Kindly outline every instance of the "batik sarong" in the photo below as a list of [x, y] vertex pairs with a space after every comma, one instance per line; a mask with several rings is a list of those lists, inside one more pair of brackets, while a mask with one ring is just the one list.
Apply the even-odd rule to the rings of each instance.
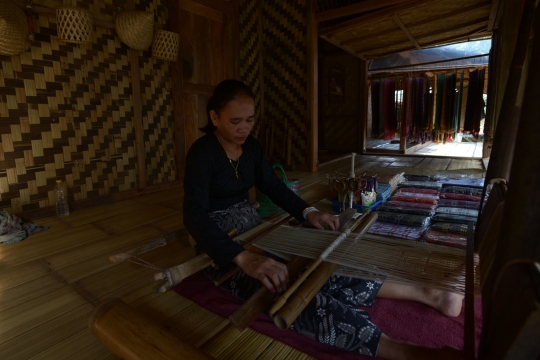
[[457, 234], [451, 233], [447, 233], [436, 231], [437, 230], [428, 229], [425, 233], [422, 238], [423, 241], [430, 243], [454, 247], [462, 249], [466, 249], [467, 245], [467, 237]]

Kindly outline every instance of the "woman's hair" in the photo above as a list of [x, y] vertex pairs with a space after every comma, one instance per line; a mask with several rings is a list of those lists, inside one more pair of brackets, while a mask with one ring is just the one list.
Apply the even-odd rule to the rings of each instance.
[[228, 79], [219, 83], [214, 90], [213, 95], [208, 99], [207, 110], [208, 121], [207, 125], [200, 129], [205, 133], [212, 133], [216, 128], [213, 124], [210, 115], [210, 111], [213, 110], [218, 114], [227, 104], [229, 102], [240, 96], [247, 96], [255, 100], [255, 96], [249, 87], [242, 82], [237, 80]]

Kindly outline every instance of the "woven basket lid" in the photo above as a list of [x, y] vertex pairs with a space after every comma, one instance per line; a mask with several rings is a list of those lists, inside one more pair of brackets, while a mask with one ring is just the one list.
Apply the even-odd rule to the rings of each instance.
[[146, 50], [151, 46], [153, 38], [154, 16], [152, 12], [138, 11], [124, 11], [116, 16], [114, 23], [116, 31], [121, 41], [134, 50]]
[[180, 38], [179, 34], [167, 31], [161, 30], [156, 30], [153, 41], [152, 46], [152, 57], [155, 58], [168, 61], [176, 61], [178, 56]]
[[0, 54], [10, 56], [16, 55], [27, 50], [30, 46], [29, 37], [29, 30], [28, 19], [23, 10], [18, 7], [10, 0], [3, 0], [0, 9]]
[[92, 14], [88, 11], [83, 9], [72, 7], [61, 7], [56, 9], [57, 31], [58, 39], [68, 42], [81, 43], [91, 43], [93, 35], [93, 19]]

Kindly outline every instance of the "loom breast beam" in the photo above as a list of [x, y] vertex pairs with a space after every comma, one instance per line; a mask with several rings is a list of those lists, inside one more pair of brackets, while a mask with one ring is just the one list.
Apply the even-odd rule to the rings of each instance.
[[214, 358], [204, 353], [196, 347], [184, 341], [164, 327], [147, 317], [140, 314], [119, 299], [111, 299], [96, 307], [89, 321], [89, 326], [94, 335], [115, 354], [122, 359], [131, 360], [164, 359], [178, 359], [203, 360]]
[[[300, 313], [305, 308], [334, 272], [339, 265], [328, 262], [324, 262], [309, 278], [299, 289], [293, 296], [274, 316], [274, 322], [278, 328], [285, 330], [291, 326]], [[358, 228], [358, 237], [362, 236], [371, 226], [377, 220], [377, 213], [366, 214], [365, 220]]]
[[352, 230], [359, 226], [369, 213], [369, 209], [361, 216], [354, 221], [351, 225], [346, 227], [341, 233], [321, 254], [310, 266], [278, 299], [274, 304], [270, 310], [268, 314], [272, 315], [275, 313], [285, 304], [287, 300], [292, 294], [302, 283], [328, 256], [333, 250], [337, 248], [342, 241], [350, 234]]
[[[230, 322], [237, 327], [241, 331], [245, 330], [266, 308], [272, 304], [276, 297], [275, 293], [270, 292], [267, 288], [263, 286], [229, 317]], [[296, 278], [301, 271], [305, 269], [312, 260], [311, 259], [299, 256], [295, 256], [288, 262], [287, 267], [290, 279]], [[350, 208], [339, 215], [340, 225], [340, 229], [347, 225], [348, 223], [353, 217], [357, 213], [355, 209]]]
[[[164, 282], [154, 288], [154, 291], [160, 293], [167, 291], [173, 286], [179, 284], [184, 279], [211, 265], [213, 261], [207, 254], [202, 254], [181, 264], [169, 268], [165, 271], [158, 272], [153, 275], [153, 280], [156, 281], [167, 279]], [[261, 232], [253, 235], [243, 244], [244, 248], [247, 248], [264, 236], [276, 228], [289, 222], [294, 216], [289, 215]]]

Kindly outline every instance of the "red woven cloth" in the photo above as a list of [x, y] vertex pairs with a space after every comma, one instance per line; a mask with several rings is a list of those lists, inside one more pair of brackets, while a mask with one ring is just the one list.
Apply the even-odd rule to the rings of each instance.
[[[386, 335], [398, 340], [408, 341], [420, 345], [433, 347], [454, 346], [459, 348], [463, 347], [464, 310], [457, 318], [451, 318], [426, 305], [410, 301], [383, 299], [377, 298], [371, 308], [361, 307], [369, 312], [372, 320]], [[264, 334], [284, 343], [316, 358], [326, 360], [356, 360], [379, 359], [356, 354], [327, 345], [322, 344], [292, 330], [279, 330], [269, 316], [262, 314], [250, 327], [254, 330]], [[186, 279], [180, 284], [173, 288], [175, 292], [191, 300], [206, 309], [220, 316], [227, 318], [241, 305], [242, 301], [220, 288], [215, 286], [203, 275], [199, 273]], [[480, 337], [481, 327], [481, 299], [475, 299], [477, 344]]]

